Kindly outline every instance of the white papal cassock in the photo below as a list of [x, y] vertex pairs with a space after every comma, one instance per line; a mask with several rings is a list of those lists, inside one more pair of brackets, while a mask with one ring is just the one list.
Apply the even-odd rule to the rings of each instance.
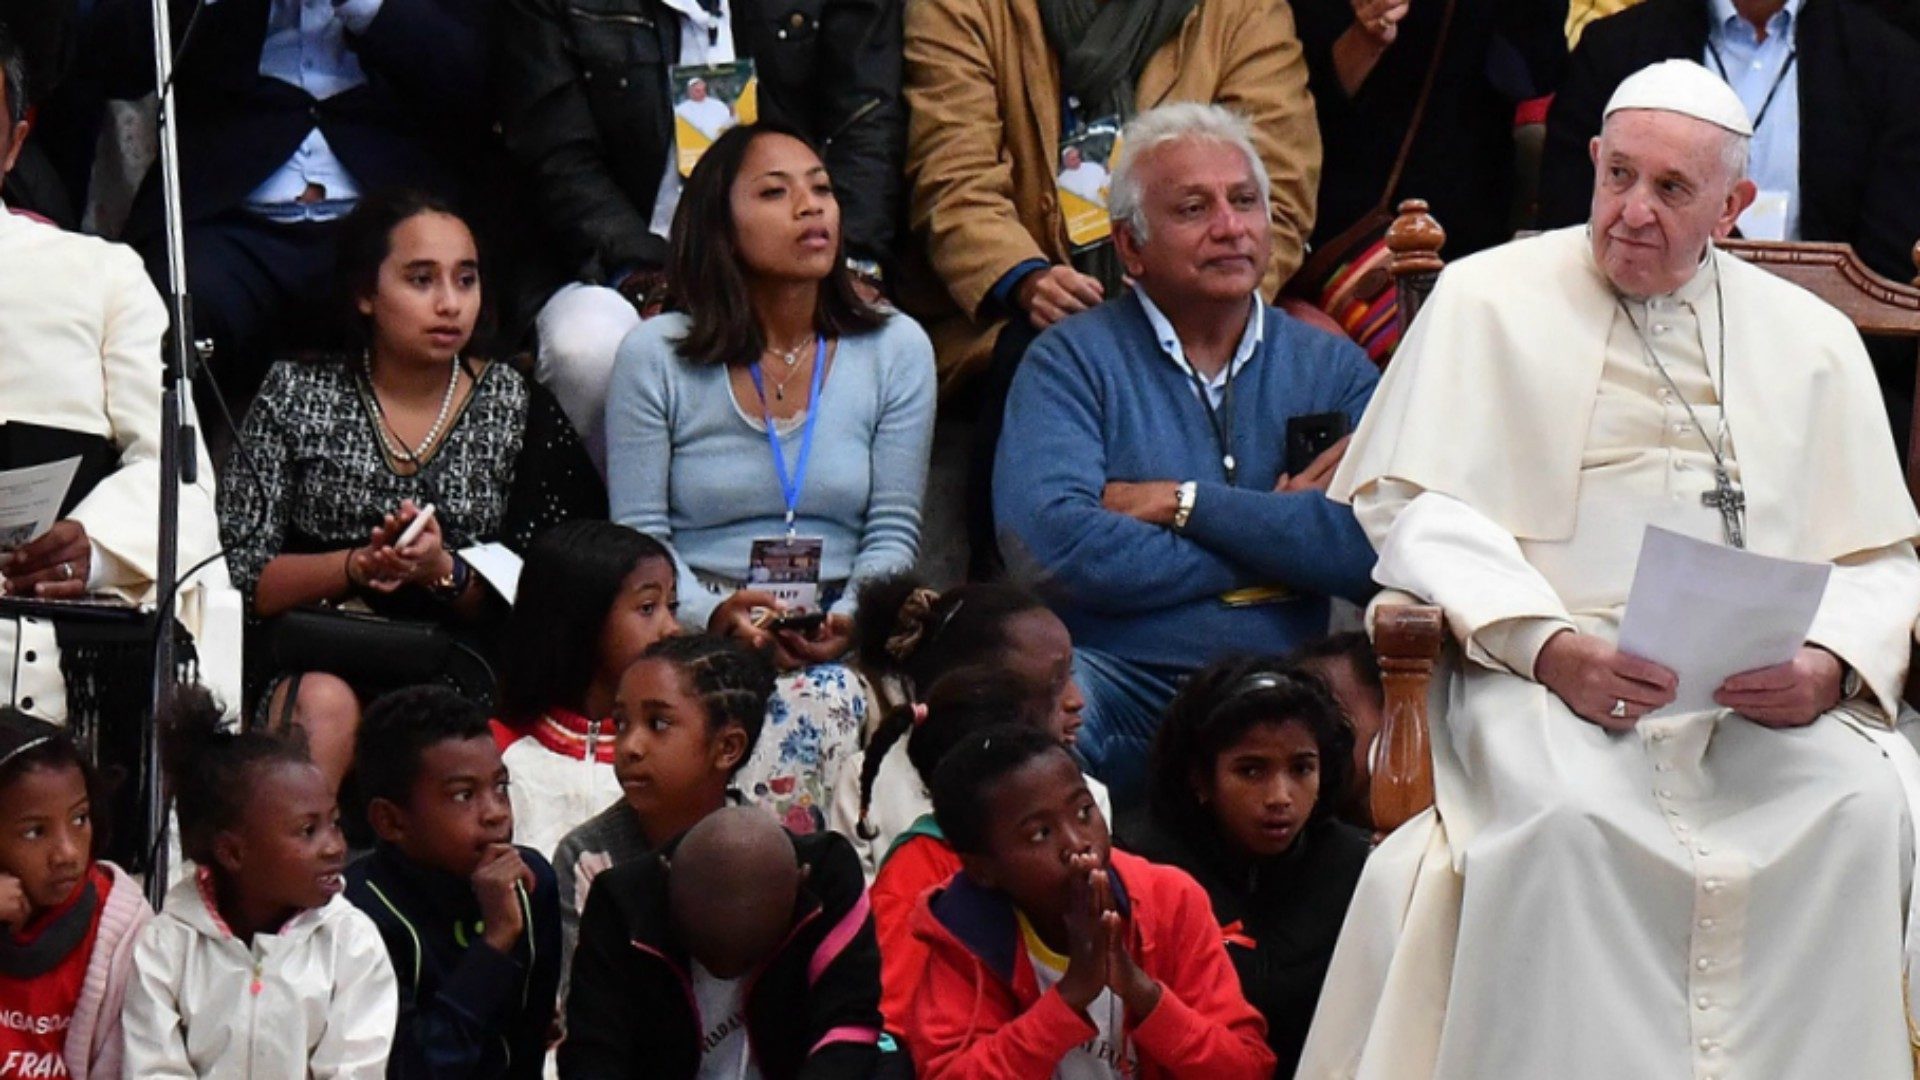
[[[103, 479], [69, 516], [83, 523], [93, 544], [95, 589], [150, 604], [157, 553], [162, 337], [169, 323], [165, 307], [132, 250], [92, 237], [71, 234], [0, 208], [0, 421], [21, 421], [106, 437], [121, 454], [118, 469]], [[238, 705], [239, 598], [230, 588], [223, 560], [214, 559], [180, 589], [179, 617], [197, 641], [203, 679], [230, 704]], [[0, 702], [56, 722], [65, 719], [65, 690], [53, 628], [45, 620], [0, 618]], [[179, 570], [183, 572], [221, 550], [213, 500], [213, 471], [203, 448], [197, 448], [201, 461], [197, 484], [181, 491]]]
[[[1577, 228], [1507, 245], [1449, 267], [1384, 380], [1334, 483], [1380, 549], [1379, 581], [1441, 606], [1461, 646], [1435, 683], [1433, 721], [1437, 806], [1390, 837], [1370, 862], [1346, 925], [1298, 1076], [1407, 1080], [1665, 1080], [1873, 1080], [1914, 1075], [1903, 986], [1913, 827], [1897, 767], [1920, 767], [1908, 745], [1889, 734], [1920, 602], [1915, 520], [1866, 355], [1845, 317], [1803, 291], [1717, 252], [1675, 294], [1620, 305]], [[1712, 456], [1681, 401], [1713, 432], [1724, 401], [1736, 474], [1748, 494], [1748, 546], [1759, 553], [1837, 564], [1810, 637], [1860, 672], [1867, 689], [1806, 728], [1772, 731], [1724, 710], [1648, 720], [1617, 736], [1581, 719], [1530, 676], [1538, 648], [1561, 627], [1615, 639], [1646, 524], [1724, 543], [1721, 516], [1699, 498], [1712, 487]], [[1630, 312], [1673, 377], [1678, 395], [1647, 358]], [[1723, 296], [1727, 382], [1717, 382]]]

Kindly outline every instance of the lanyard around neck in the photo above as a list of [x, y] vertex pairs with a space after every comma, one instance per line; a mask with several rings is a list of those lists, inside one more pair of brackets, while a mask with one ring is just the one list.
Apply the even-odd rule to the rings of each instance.
[[1238, 463], [1233, 452], [1233, 391], [1238, 353], [1236, 349], [1236, 354], [1229, 358], [1223, 388], [1221, 409], [1215, 410], [1205, 383], [1188, 357], [1185, 368], [1196, 390], [1219, 448], [1226, 481], [1229, 486], [1234, 484]]
[[[1775, 98], [1797, 59], [1797, 47], [1791, 47], [1787, 57], [1776, 74], [1760, 108], [1753, 118], [1753, 130], [1757, 133], [1761, 128]], [[1731, 84], [1731, 79], [1718, 49], [1709, 37], [1707, 44], [1708, 51], [1723, 80]]]
[[764, 392], [764, 380], [760, 361], [756, 359], [749, 369], [759, 402], [777, 478], [780, 484], [785, 506], [785, 522], [789, 540], [793, 538], [798, 504], [808, 465], [815, 430], [821, 409], [821, 394], [825, 372], [826, 338], [818, 335], [811, 384], [799, 455], [794, 470], [789, 474], [778, 431]]

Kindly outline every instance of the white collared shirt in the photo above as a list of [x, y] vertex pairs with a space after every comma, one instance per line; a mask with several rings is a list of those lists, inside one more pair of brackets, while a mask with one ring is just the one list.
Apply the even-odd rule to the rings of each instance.
[[1135, 287], [1133, 291], [1153, 329], [1162, 351], [1188, 378], [1190, 384], [1197, 382], [1205, 386], [1208, 404], [1217, 409], [1222, 406], [1227, 385], [1250, 360], [1264, 340], [1264, 320], [1261, 302], [1257, 295], [1249, 297], [1250, 312], [1246, 327], [1231, 359], [1210, 379], [1201, 379], [1190, 363], [1177, 333], [1169, 320], [1142, 288]]

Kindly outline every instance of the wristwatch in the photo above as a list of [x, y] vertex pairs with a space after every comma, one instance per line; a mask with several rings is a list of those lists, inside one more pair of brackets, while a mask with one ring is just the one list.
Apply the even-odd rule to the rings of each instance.
[[1176, 490], [1176, 509], [1172, 527], [1177, 532], [1185, 530], [1194, 508], [1197, 494], [1197, 483], [1192, 480], [1179, 484]]
[[446, 575], [428, 585], [428, 589], [434, 597], [444, 602], [451, 602], [458, 599], [466, 590], [470, 580], [471, 570], [466, 561], [456, 554], [450, 558], [450, 570]]

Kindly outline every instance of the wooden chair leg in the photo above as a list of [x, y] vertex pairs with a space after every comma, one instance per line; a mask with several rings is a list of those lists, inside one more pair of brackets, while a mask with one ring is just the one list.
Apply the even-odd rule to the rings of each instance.
[[1379, 608], [1374, 619], [1374, 642], [1381, 669], [1384, 692], [1383, 720], [1375, 751], [1369, 791], [1370, 814], [1378, 837], [1383, 837], [1434, 803], [1434, 785], [1428, 711], [1428, 693], [1446, 633], [1443, 612], [1438, 607], [1423, 605], [1398, 605]]

